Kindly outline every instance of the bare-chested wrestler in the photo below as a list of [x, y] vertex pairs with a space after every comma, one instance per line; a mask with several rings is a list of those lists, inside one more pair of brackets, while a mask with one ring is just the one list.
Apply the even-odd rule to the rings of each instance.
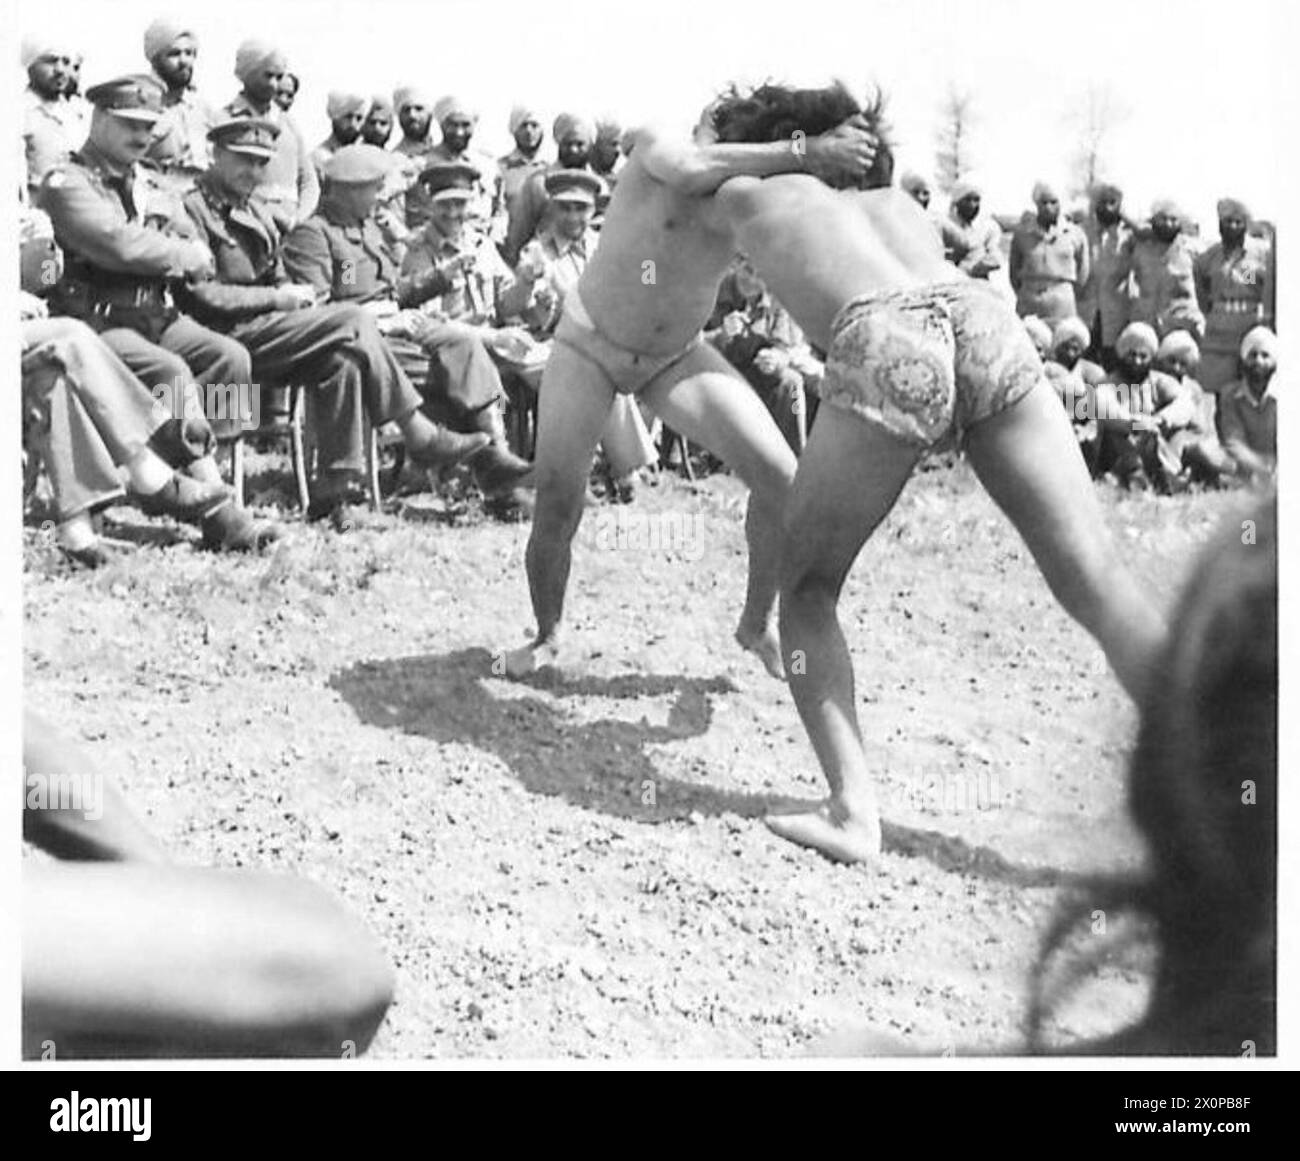
[[[827, 358], [821, 410], [799, 467], [786, 515], [780, 581], [780, 635], [793, 696], [832, 792], [817, 811], [768, 818], [775, 833], [842, 861], [869, 861], [881, 852], [881, 817], [855, 711], [853, 667], [836, 614], [842, 586], [863, 545], [891, 508], [922, 453], [946, 440], [959, 440], [983, 485], [1019, 531], [1060, 603], [1097, 639], [1126, 691], [1138, 698], [1166, 632], [1161, 618], [1114, 551], [1069, 423], [1019, 320], [985, 283], [964, 277], [947, 264], [932, 225], [911, 197], [890, 188], [835, 191], [803, 175], [729, 179], [708, 204], [716, 219], [734, 229], [735, 247], [749, 257], [770, 289]], [[714, 108], [719, 141], [759, 141], [788, 137], [792, 120], [810, 136], [858, 109], [844, 88], [796, 92], [769, 85], [747, 97], [735, 93]], [[871, 117], [879, 145], [876, 169], [887, 169], [888, 140]]]
[[685, 144], [648, 130], [637, 131], [602, 228], [599, 245], [566, 304], [540, 388], [535, 475], [537, 498], [526, 562], [538, 633], [534, 641], [506, 656], [506, 673], [518, 677], [559, 661], [561, 618], [571, 562], [571, 544], [583, 513], [586, 482], [595, 447], [617, 393], [636, 395], [670, 426], [721, 457], [752, 490], [745, 528], [750, 552], [747, 596], [735, 637], [742, 646], [756, 653], [774, 676], [783, 677], [775, 613], [780, 520], [796, 466], [795, 458], [759, 398], [700, 335], [735, 250], [728, 229], [710, 224], [705, 215], [713, 193], [727, 177], [804, 170], [817, 179], [860, 183], [873, 165], [875, 143], [859, 118], [849, 117], [809, 140], [791, 135], [778, 142], [754, 145]]

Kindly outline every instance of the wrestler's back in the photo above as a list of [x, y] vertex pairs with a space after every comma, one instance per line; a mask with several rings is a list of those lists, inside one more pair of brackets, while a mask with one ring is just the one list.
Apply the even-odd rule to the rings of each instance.
[[791, 313], [811, 342], [824, 350], [829, 347], [831, 324], [844, 303], [863, 294], [963, 280], [965, 276], [944, 259], [939, 234], [914, 200], [898, 190], [836, 191], [807, 175], [788, 175], [737, 186], [732, 207], [738, 248], [749, 256], [775, 298]]
[[681, 350], [697, 335], [714, 309], [718, 285], [735, 251], [728, 232], [708, 225], [701, 214], [710, 199], [681, 195], [646, 172], [634, 151], [621, 173], [602, 228], [599, 243], [579, 282], [578, 291], [595, 325], [614, 343], [650, 354], [670, 354]]

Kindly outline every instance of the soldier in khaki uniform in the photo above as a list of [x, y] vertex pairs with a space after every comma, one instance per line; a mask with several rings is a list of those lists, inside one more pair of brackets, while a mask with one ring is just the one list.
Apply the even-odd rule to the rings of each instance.
[[1094, 189], [1091, 199], [1091, 212], [1082, 227], [1089, 246], [1090, 274], [1079, 295], [1079, 314], [1091, 331], [1089, 355], [1107, 371], [1113, 370], [1117, 362], [1114, 347], [1119, 334], [1129, 321], [1129, 306], [1132, 295], [1131, 270], [1134, 230], [1122, 215], [1123, 192], [1116, 185], [1104, 183]]
[[349, 508], [359, 498], [365, 416], [377, 425], [394, 421], [401, 429], [409, 456], [419, 466], [438, 469], [467, 458], [489, 444], [486, 434], [460, 435], [435, 425], [419, 409], [422, 400], [380, 336], [372, 317], [356, 304], [316, 305], [321, 297], [314, 286], [291, 282], [283, 264], [281, 235], [269, 211], [252, 196], [263, 171], [275, 153], [279, 126], [266, 120], [238, 117], [218, 124], [209, 132], [214, 147], [213, 164], [185, 200], [185, 209], [215, 255], [216, 279], [188, 286], [188, 296], [198, 317], [237, 340], [250, 352], [255, 380], [268, 383], [302, 382], [316, 392], [321, 475], [307, 516], [311, 519], [329, 518], [341, 532], [350, 524]]
[[1271, 249], [1265, 239], [1249, 236], [1250, 211], [1240, 199], [1222, 198], [1217, 205], [1221, 240], [1196, 257], [1192, 267], [1197, 299], [1206, 319], [1200, 375], [1202, 387], [1216, 395], [1237, 378], [1239, 347], [1244, 336], [1258, 325], [1273, 327], [1275, 290]]
[[314, 212], [319, 195], [319, 182], [304, 139], [295, 122], [277, 100], [281, 83], [289, 75], [287, 58], [276, 46], [251, 38], [240, 45], [236, 54], [235, 74], [243, 86], [242, 90], [225, 108], [224, 115], [260, 118], [274, 123], [279, 130], [276, 148], [257, 190], [257, 198], [266, 206], [279, 229], [285, 232]]
[[28, 38], [22, 45], [22, 64], [28, 75], [28, 85], [23, 94], [23, 132], [28, 188], [34, 191], [50, 168], [64, 161], [69, 154], [83, 143], [87, 129], [85, 99], [72, 95], [75, 55], [63, 42], [45, 38]]
[[[504, 217], [506, 225], [514, 214], [524, 186], [533, 173], [546, 170], [549, 163], [541, 155], [543, 132], [539, 115], [530, 106], [516, 105], [511, 110], [508, 125], [516, 147], [497, 161], [500, 196], [497, 210], [498, 218]], [[497, 230], [504, 239], [506, 226]]]
[[1151, 325], [1160, 337], [1175, 329], [1188, 329], [1200, 341], [1204, 331], [1204, 318], [1197, 304], [1193, 271], [1193, 249], [1182, 229], [1183, 214], [1174, 201], [1166, 198], [1153, 202], [1149, 228], [1135, 239], [1132, 254], [1132, 268], [1136, 294], [1130, 305], [1130, 320]]
[[375, 94], [370, 99], [368, 111], [363, 124], [360, 138], [362, 142], [382, 149], [386, 148], [393, 132], [395, 113], [390, 97], [383, 94]]
[[337, 151], [325, 165], [322, 199], [314, 216], [297, 227], [285, 241], [284, 262], [293, 280], [313, 287], [326, 301], [359, 303], [372, 314], [391, 351], [423, 397], [426, 413], [456, 431], [486, 433], [492, 442], [469, 462], [492, 515], [517, 515], [523, 502], [514, 489], [532, 465], [508, 451], [502, 413], [504, 393], [496, 366], [474, 327], [398, 307], [398, 284], [402, 252], [374, 218], [375, 205], [392, 164], [391, 155], [370, 145], [356, 144]]
[[198, 92], [192, 81], [198, 50], [196, 34], [180, 22], [158, 19], [147, 29], [144, 38], [144, 52], [155, 74], [165, 87], [162, 115], [155, 125], [144, 163], [168, 177], [179, 195], [186, 193], [209, 163], [208, 131], [217, 118], [215, 110]]
[[1008, 264], [1009, 281], [1016, 292], [1016, 311], [1022, 317], [1034, 314], [1052, 326], [1066, 318], [1078, 316], [1077, 295], [1090, 279], [1090, 258], [1087, 240], [1077, 225], [1060, 215], [1060, 197], [1050, 184], [1041, 181], [1035, 184], [1032, 194], [1036, 212], [1024, 216], [1013, 234]]
[[972, 183], [963, 181], [953, 187], [948, 221], [943, 232], [946, 259], [973, 278], [986, 279], [1003, 265], [1001, 250], [1001, 229], [991, 215], [981, 215], [981, 189]]
[[[433, 102], [423, 90], [413, 85], [403, 85], [393, 91], [393, 105], [403, 135], [393, 151], [398, 157], [397, 180], [395, 184], [402, 196], [393, 203], [399, 206], [403, 223], [413, 230], [427, 220], [427, 205], [423, 200], [424, 192], [419, 185], [419, 177], [437, 144], [432, 138]], [[381, 197], [385, 203], [393, 202], [390, 193], [395, 183], [391, 182]]]
[[311, 158], [319, 179], [323, 182], [323, 170], [330, 158], [341, 149], [354, 143], [360, 138], [369, 108], [367, 98], [359, 93], [336, 90], [328, 94], [326, 108], [327, 115], [331, 123], [331, 134], [312, 151]]

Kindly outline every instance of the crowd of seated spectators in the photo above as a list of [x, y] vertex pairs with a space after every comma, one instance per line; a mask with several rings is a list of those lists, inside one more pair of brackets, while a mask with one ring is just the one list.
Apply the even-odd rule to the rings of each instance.
[[[509, 521], [530, 515], [528, 447], [509, 437], [506, 412], [531, 408], [555, 325], [595, 246], [628, 140], [619, 124], [566, 110], [547, 126], [534, 106], [517, 104], [507, 121], [514, 148], [494, 158], [477, 145], [478, 113], [471, 101], [402, 83], [387, 95], [335, 89], [325, 103], [332, 132], [312, 146], [291, 114], [300, 83], [281, 47], [253, 38], [239, 45], [234, 68], [242, 89], [220, 107], [195, 86], [199, 38], [182, 23], [158, 19], [144, 33], [145, 71], [82, 88], [82, 54], [56, 40], [25, 41], [23, 240], [24, 394], [29, 453], [40, 457], [53, 486], [60, 547], [79, 564], [103, 563], [91, 516], [129, 493], [147, 511], [198, 521], [210, 548], [256, 552], [277, 534], [233, 503], [212, 457], [220, 440], [238, 433], [213, 413], [213, 393], [236, 382], [282, 386], [296, 376], [312, 393], [320, 454], [307, 517], [346, 532], [362, 496], [366, 423], [398, 432], [418, 477], [464, 462], [489, 514]], [[1124, 216], [1120, 189], [1101, 184], [1075, 222], [1045, 181], [1007, 241], [975, 183], [955, 186], [947, 216], [935, 216], [936, 238], [957, 271], [978, 279], [1006, 278], [1095, 474], [1164, 491], [1271, 475], [1275, 461], [1274, 273], [1271, 245], [1239, 198], [1219, 202], [1220, 242], [1198, 251], [1186, 216], [1167, 198], [1140, 224]], [[762, 399], [797, 454], [815, 417], [822, 362], [741, 254], [722, 284], [705, 334]], [[611, 495], [627, 501], [639, 476], [662, 458], [636, 402], [620, 395], [601, 443]], [[930, 183], [905, 173], [899, 185], [930, 211]], [[171, 388], [173, 407], [159, 408], [161, 384]]]

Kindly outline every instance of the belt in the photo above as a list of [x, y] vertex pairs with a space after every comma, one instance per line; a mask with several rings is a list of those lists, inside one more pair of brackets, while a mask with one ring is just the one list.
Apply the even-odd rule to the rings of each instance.
[[113, 309], [157, 307], [171, 310], [174, 304], [169, 289], [164, 285], [141, 285], [133, 287], [115, 288], [85, 287], [86, 298], [93, 313], [104, 314]]
[[164, 282], [137, 282], [115, 287], [77, 281], [66, 281], [59, 287], [59, 295], [64, 307], [70, 313], [88, 320], [99, 319], [102, 326], [113, 326], [113, 317], [127, 311], [135, 318], [145, 315], [163, 318], [174, 314], [176, 310], [170, 289]]

